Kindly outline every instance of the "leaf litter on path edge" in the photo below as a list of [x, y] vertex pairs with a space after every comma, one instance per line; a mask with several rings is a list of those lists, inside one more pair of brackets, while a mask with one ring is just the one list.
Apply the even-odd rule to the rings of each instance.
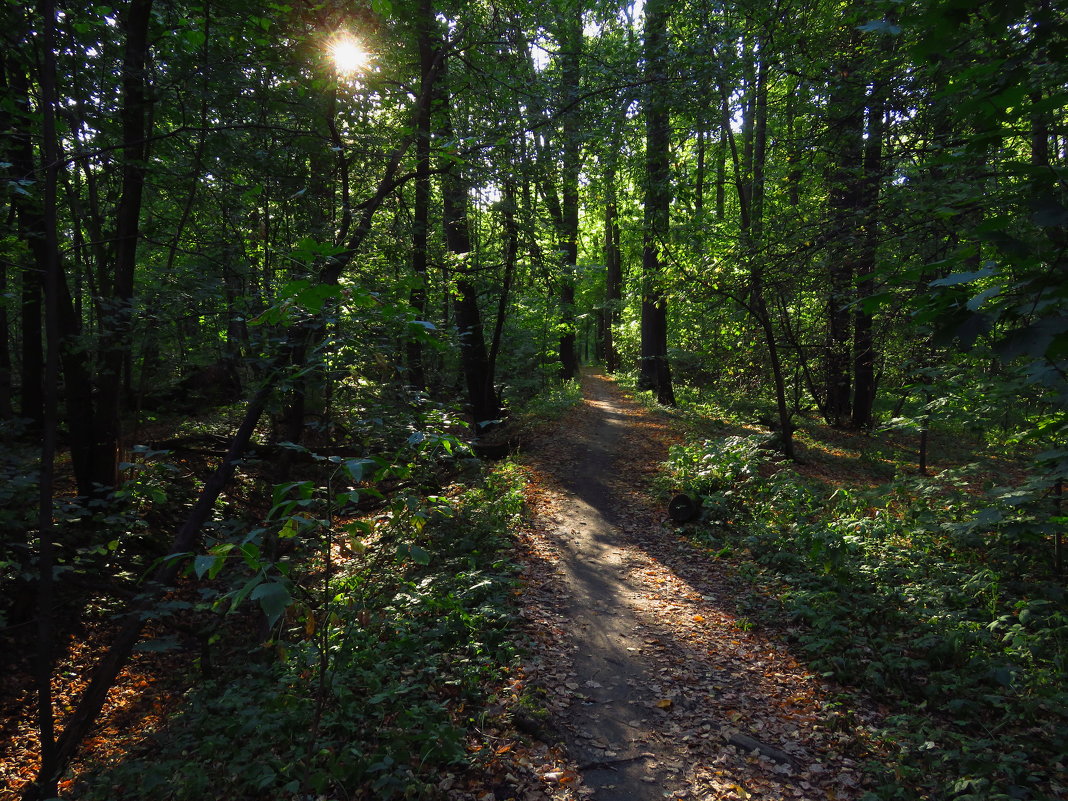
[[[649, 495], [645, 481], [657, 471], [674, 436], [665, 422], [630, 400], [606, 378], [591, 376], [586, 378], [586, 403], [572, 410], [525, 460], [530, 480], [527, 497], [530, 520], [518, 540], [523, 586], [519, 601], [530, 651], [515, 682], [549, 714], [535, 729], [545, 741], [568, 740], [569, 721], [578, 717], [574, 705], [586, 710], [598, 679], [575, 674], [575, 654], [585, 646], [567, 614], [575, 602], [564, 579], [566, 550], [560, 524], [574, 498], [566, 488], [570, 471], [583, 465], [591, 448], [605, 450], [603, 441], [590, 440], [608, 413], [618, 420], [602, 481], [609, 486], [628, 595], [634, 637], [625, 647], [646, 669], [645, 686], [632, 688], [638, 699], [630, 725], [644, 733], [641, 757], [650, 771], [641, 780], [657, 784], [655, 797], [705, 799], [858, 799], [864, 792], [860, 761], [867, 756], [878, 713], [872, 705], [840, 712], [831, 700], [836, 688], [807, 672], [783, 643], [743, 625], [736, 611], [748, 587], [725, 566], [684, 540], [665, 524], [664, 504]], [[569, 799], [590, 797], [595, 789], [584, 784], [578, 759], [564, 747], [544, 747], [534, 740], [539, 764], [520, 768], [537, 783], [515, 776], [480, 795], [449, 796], [486, 799]], [[585, 741], [610, 767], [617, 753], [593, 731]]]

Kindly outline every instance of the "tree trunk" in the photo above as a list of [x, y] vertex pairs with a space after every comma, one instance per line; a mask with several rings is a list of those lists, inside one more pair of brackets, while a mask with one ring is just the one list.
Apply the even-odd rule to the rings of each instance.
[[617, 175], [614, 160], [614, 154], [609, 153], [609, 162], [605, 170], [605, 259], [606, 269], [603, 338], [602, 342], [606, 371], [612, 373], [619, 369], [619, 357], [615, 344], [614, 331], [619, 315], [622, 299], [623, 282], [616, 186]]
[[670, 126], [669, 111], [663, 89], [666, 80], [668, 0], [651, 0], [645, 7], [645, 59], [646, 165], [644, 211], [643, 260], [643, 286], [641, 310], [641, 361], [639, 375], [639, 387], [655, 392], [658, 402], [668, 405], [675, 405], [667, 348], [667, 303], [660, 286], [661, 259], [660, 254], [669, 234], [669, 212], [671, 196], [670, 175]]
[[[65, 280], [60, 276], [57, 289], [58, 321], [61, 346], [60, 357], [63, 367], [67, 428], [73, 468], [79, 494], [87, 496], [93, 492], [96, 484], [92, 468], [96, 431], [92, 384], [84, 355], [72, 347], [81, 337], [81, 323]], [[29, 82], [21, 65], [8, 61], [8, 73], [17, 106], [27, 113], [12, 115], [11, 159], [16, 174], [32, 180], [39, 170], [34, 158], [30, 127]], [[46, 239], [55, 232], [49, 232], [41, 204], [24, 195], [16, 193], [12, 196], [18, 213], [19, 231], [33, 259], [33, 281], [39, 293], [43, 277], [48, 273], [48, 257], [45, 247]], [[40, 399], [43, 358], [35, 366], [34, 391]], [[41, 319], [38, 311], [33, 335], [40, 339]]]
[[151, 17], [152, 0], [130, 0], [122, 27], [126, 37], [122, 71], [122, 105], [120, 113], [122, 136], [121, 191], [116, 222], [114, 265], [108, 306], [101, 318], [100, 368], [97, 377], [97, 408], [95, 436], [91, 458], [91, 480], [101, 489], [108, 490], [117, 484], [121, 429], [120, 418], [123, 406], [124, 369], [131, 351], [132, 307], [142, 199], [147, 169], [149, 112], [152, 104], [147, 76], [149, 53], [148, 31]]
[[503, 204], [503, 225], [505, 236], [504, 268], [489, 356], [489, 368], [491, 375], [496, 375], [497, 360], [502, 342], [504, 325], [506, 320], [508, 303], [520, 246], [518, 225], [515, 218], [516, 204], [516, 193], [514, 185], [510, 178], [505, 180]]
[[23, 237], [31, 246], [33, 261], [22, 270], [20, 316], [21, 350], [20, 390], [19, 415], [39, 425], [43, 422], [43, 383], [44, 349], [42, 338], [44, 257], [41, 243], [31, 242], [31, 237], [39, 236], [39, 232], [31, 232], [23, 222]]
[[[12, 207], [17, 216], [19, 234], [29, 249], [33, 261], [21, 270], [21, 289], [19, 322], [21, 343], [20, 366], [19, 415], [39, 425], [43, 422], [43, 373], [44, 355], [42, 339], [42, 298], [45, 263], [40, 205], [21, 193], [11, 193]], [[7, 143], [5, 159], [11, 163], [13, 175], [18, 179], [32, 180], [35, 175], [31, 127], [34, 116], [30, 107], [29, 84], [22, 66], [4, 58], [3, 93], [12, 97], [15, 112], [8, 116], [4, 138]]]
[[722, 128], [719, 145], [716, 155], [715, 219], [720, 222], [725, 218], [726, 176], [727, 141], [729, 128]]
[[[417, 108], [415, 118], [415, 177], [412, 240], [412, 267], [414, 282], [408, 301], [421, 320], [426, 314], [427, 267], [431, 174], [431, 151], [432, 115], [429, 103], [423, 103]], [[435, 74], [434, 30], [435, 20], [432, 0], [420, 0], [418, 7], [417, 30], [417, 45], [420, 69], [420, 96], [431, 96]], [[412, 338], [407, 344], [406, 350], [409, 384], [413, 389], [423, 390], [427, 387], [421, 342]]]
[[[456, 165], [450, 165], [442, 177], [443, 223], [447, 250], [455, 260], [455, 270], [458, 275], [453, 306], [458, 338], [461, 367], [467, 391], [469, 412], [477, 434], [484, 430], [487, 424], [500, 418], [503, 411], [493, 384], [493, 374], [486, 346], [476, 288], [469, 276], [471, 266], [465, 263], [472, 250], [468, 214], [468, 191]], [[439, 82], [440, 112], [441, 116], [440, 133], [445, 142], [452, 140], [451, 102], [447, 69], [443, 62]]]
[[561, 211], [560, 237], [561, 241], [561, 270], [559, 299], [562, 331], [559, 344], [559, 355], [561, 366], [561, 378], [566, 381], [575, 378], [578, 373], [578, 356], [576, 351], [575, 300], [575, 275], [578, 256], [579, 202], [579, 179], [581, 160], [580, 122], [579, 107], [580, 61], [583, 44], [583, 26], [581, 9], [576, 8], [561, 24], [562, 63], [561, 68], [562, 140]]
[[56, 122], [57, 103], [55, 41], [56, 8], [53, 0], [45, 0], [41, 3], [43, 60], [40, 76], [42, 161], [45, 166], [41, 209], [42, 235], [40, 246], [40, 263], [44, 269], [41, 284], [44, 291], [47, 352], [43, 377], [43, 432], [38, 489], [38, 553], [37, 642], [34, 674], [37, 691], [38, 730], [40, 746], [40, 776], [45, 780], [37, 784], [43, 795], [50, 797], [56, 794], [58, 772], [52, 683], [55, 654], [54, 630], [55, 626], [54, 484], [58, 421], [58, 356], [60, 345], [57, 298], [60, 279], [57, 209], [57, 188], [59, 149]]
[[[879, 237], [879, 192], [883, 166], [882, 144], [884, 129], [885, 104], [882, 85], [877, 83], [872, 87], [868, 113], [867, 137], [864, 147], [863, 190], [864, 226], [858, 270], [859, 274], [858, 293], [860, 298], [870, 297], [875, 291], [874, 275]], [[875, 368], [875, 346], [873, 334], [873, 315], [859, 305], [854, 314], [854, 392], [852, 408], [852, 425], [857, 428], [870, 428], [873, 422], [873, 410], [876, 393]]]
[[864, 124], [863, 88], [854, 72], [858, 39], [854, 32], [849, 47], [850, 55], [840, 67], [831, 89], [828, 110], [833, 166], [828, 182], [830, 239], [829, 257], [828, 336], [826, 368], [828, 424], [842, 426], [850, 418], [852, 377], [851, 338], [851, 305], [857, 297], [853, 284], [857, 271], [857, 257], [862, 235], [862, 155]]
[[[11, 346], [7, 305], [0, 303], [0, 420], [9, 420], [13, 415], [13, 398], [12, 366], [10, 350]], [[6, 260], [0, 264], [0, 297], [6, 297], [9, 287], [7, 264]], [[11, 205], [8, 223], [9, 229], [14, 221], [15, 209]]]

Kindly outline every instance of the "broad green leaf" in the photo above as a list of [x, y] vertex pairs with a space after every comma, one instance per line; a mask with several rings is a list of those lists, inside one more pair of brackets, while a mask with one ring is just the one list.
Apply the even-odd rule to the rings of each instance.
[[892, 23], [884, 19], [882, 20], [873, 20], [865, 24], [857, 26], [857, 30], [887, 35], [896, 36], [900, 34], [902, 30], [899, 26]]
[[354, 482], [362, 482], [366, 480], [369, 473], [378, 467], [377, 461], [369, 458], [363, 458], [361, 459], [350, 459], [345, 462], [345, 468]]
[[222, 561], [224, 557], [216, 555], [199, 555], [195, 557], [193, 568], [198, 579], [201, 579], [215, 567], [218, 562]]
[[1068, 209], [1056, 201], [1048, 198], [1033, 205], [1034, 211], [1031, 216], [1033, 222], [1037, 225], [1043, 227], [1060, 227], [1068, 224]]
[[983, 268], [978, 271], [958, 273], [930, 282], [929, 286], [934, 287], [939, 287], [954, 286], [973, 282], [993, 275], [993, 270], [989, 268]]
[[251, 591], [250, 600], [258, 601], [267, 619], [268, 627], [273, 627], [292, 602], [292, 597], [288, 588], [284, 583], [272, 581], [260, 584]]

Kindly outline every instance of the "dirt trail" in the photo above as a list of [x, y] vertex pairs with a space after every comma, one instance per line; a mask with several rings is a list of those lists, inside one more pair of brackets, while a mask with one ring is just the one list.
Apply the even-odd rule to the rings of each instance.
[[529, 534], [524, 614], [537, 645], [527, 679], [542, 688], [552, 715], [551, 726], [564, 742], [582, 780], [553, 789], [557, 797], [590, 797], [607, 801], [645, 801], [668, 798], [852, 799], [861, 794], [858, 764], [864, 722], [858, 715], [842, 716], [827, 708], [828, 688], [793, 659], [786, 648], [751, 630], [735, 611], [743, 589], [725, 566], [690, 546], [665, 525], [664, 499], [650, 499], [645, 486], [665, 456], [672, 435], [663, 421], [642, 409], [601, 375], [584, 378], [586, 402], [563, 419], [556, 434], [532, 449], [527, 461], [535, 476], [535, 522]]

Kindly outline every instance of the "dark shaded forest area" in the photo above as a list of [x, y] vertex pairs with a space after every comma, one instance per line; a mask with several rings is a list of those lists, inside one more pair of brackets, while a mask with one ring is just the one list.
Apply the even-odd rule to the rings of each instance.
[[[510, 621], [517, 588], [509, 542], [522, 510], [524, 472], [507, 458], [574, 402], [582, 366], [596, 365], [675, 420], [682, 434], [657, 482], [663, 494], [687, 493], [702, 517], [685, 532], [760, 588], [782, 625], [815, 672], [875, 696], [891, 710], [883, 736], [909, 755], [873, 770], [864, 798], [1043, 799], [1066, 793], [1068, 625], [1063, 569], [1063, 485], [1068, 468], [1068, 13], [1051, 0], [517, 2], [146, 0], [101, 4], [3, 3], [0, 158], [6, 188], [0, 239], [0, 627], [12, 678], [3, 691], [12, 766], [1, 778], [25, 799], [120, 798], [119, 785], [159, 798], [435, 798], [428, 775], [470, 759], [463, 735], [518, 657]], [[115, 753], [86, 761], [111, 693], [146, 658], [170, 680], [168, 709], [188, 697], [183, 722], [144, 765], [93, 783]], [[237, 744], [274, 731], [267, 762]]]

